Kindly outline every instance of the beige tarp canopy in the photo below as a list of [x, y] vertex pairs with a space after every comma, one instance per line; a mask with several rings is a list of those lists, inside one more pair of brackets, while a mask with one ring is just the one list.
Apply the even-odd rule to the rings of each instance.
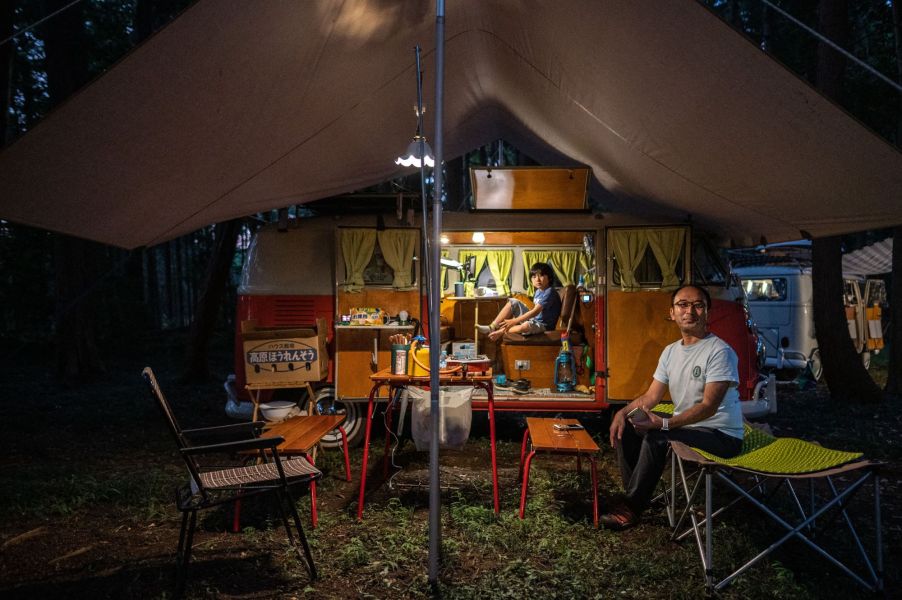
[[[448, 159], [501, 137], [542, 161], [589, 165], [596, 180], [593, 189], [606, 211], [692, 220], [740, 244], [798, 238], [802, 229], [815, 236], [902, 224], [902, 156], [730, 29], [693, 0], [572, 0], [564, 3], [505, 0], [447, 1], [444, 154]], [[126, 247], [149, 245], [225, 219], [359, 189], [399, 174], [392, 160], [407, 145], [415, 127], [414, 44], [424, 46], [426, 107], [434, 108], [434, 4], [421, 0], [247, 2], [243, 0], [200, 0], [170, 25], [146, 42], [0, 154], [0, 218]], [[427, 111], [427, 136], [433, 141], [432, 113]]]

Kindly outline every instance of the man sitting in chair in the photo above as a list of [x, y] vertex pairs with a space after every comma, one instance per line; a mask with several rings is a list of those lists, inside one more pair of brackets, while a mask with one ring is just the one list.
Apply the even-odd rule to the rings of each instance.
[[[730, 346], [707, 329], [710, 295], [703, 288], [687, 285], [677, 289], [671, 296], [670, 318], [679, 326], [682, 338], [666, 347], [660, 357], [652, 382], [647, 391], [616, 413], [610, 427], [610, 443], [616, 450], [625, 492], [624, 498], [614, 504], [610, 512], [601, 517], [601, 522], [610, 529], [621, 530], [635, 525], [641, 513], [647, 506], [664, 469], [669, 440], [676, 440], [724, 458], [735, 456], [741, 451], [743, 436], [742, 414], [738, 394], [738, 358]], [[668, 388], [674, 404], [673, 417], [663, 418], [650, 412], [662, 399]]]

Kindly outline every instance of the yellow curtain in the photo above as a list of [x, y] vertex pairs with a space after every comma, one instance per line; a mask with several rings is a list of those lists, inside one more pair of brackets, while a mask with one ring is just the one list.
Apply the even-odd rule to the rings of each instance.
[[532, 285], [529, 272], [533, 264], [540, 262], [548, 263], [551, 257], [551, 251], [536, 251], [524, 250], [522, 254], [524, 270], [524, 276], [526, 292], [531, 298], [534, 295], [535, 291]]
[[581, 253], [574, 250], [551, 251], [552, 268], [563, 286], [575, 284], [575, 274], [578, 257]]
[[675, 229], [649, 229], [647, 232], [649, 244], [661, 270], [663, 277], [662, 289], [674, 289], [680, 285], [680, 279], [676, 271], [676, 266], [683, 250], [685, 235], [685, 230], [681, 228]]
[[[440, 275], [439, 284], [443, 292], [446, 287], [446, 276], [448, 267], [441, 265], [440, 268]], [[439, 255], [443, 258], [447, 258], [449, 255], [448, 249], [442, 249]]]
[[363, 273], [373, 254], [376, 238], [376, 231], [372, 229], [340, 229], [340, 243], [345, 266], [345, 277], [344, 290], [350, 292], [359, 292], [364, 286]]
[[578, 261], [582, 269], [583, 276], [586, 289], [592, 289], [594, 286], [594, 272], [588, 272], [591, 267], [589, 263], [589, 258], [584, 252], [578, 252]]
[[621, 287], [622, 291], [636, 291], [640, 287], [635, 275], [635, 271], [643, 257], [648, 245], [646, 230], [615, 230], [609, 230], [610, 241], [620, 270]]
[[487, 252], [484, 250], [459, 250], [458, 255], [458, 262], [465, 263], [470, 256], [476, 256], [475, 271], [473, 274], [474, 279], [478, 279], [479, 274], [485, 266], [487, 258], [486, 256]]
[[488, 266], [496, 283], [496, 289], [499, 295], [508, 295], [510, 291], [510, 287], [507, 282], [511, 271], [513, 259], [513, 251], [509, 250], [489, 250], [485, 252]]
[[394, 270], [394, 276], [392, 287], [396, 289], [412, 289], [412, 264], [417, 242], [417, 231], [412, 229], [388, 229], [377, 232], [378, 240], [385, 261]]

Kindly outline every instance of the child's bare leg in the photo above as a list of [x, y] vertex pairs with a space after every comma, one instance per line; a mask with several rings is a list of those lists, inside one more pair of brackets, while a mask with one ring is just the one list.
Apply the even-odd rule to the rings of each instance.
[[505, 320], [512, 316], [512, 306], [510, 302], [506, 302], [497, 315], [493, 320], [490, 325], [492, 329], [497, 329], [500, 323]]
[[520, 333], [526, 330], [526, 325], [521, 323], [521, 324], [514, 325], [506, 327], [502, 326], [488, 334], [488, 336], [491, 340], [496, 341], [501, 338], [507, 333]]

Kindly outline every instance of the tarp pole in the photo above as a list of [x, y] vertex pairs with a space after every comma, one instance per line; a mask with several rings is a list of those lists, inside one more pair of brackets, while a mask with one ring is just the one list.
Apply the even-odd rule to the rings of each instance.
[[440, 516], [441, 508], [439, 458], [440, 393], [439, 367], [441, 340], [439, 307], [441, 299], [441, 288], [438, 280], [440, 272], [440, 238], [442, 225], [443, 143], [442, 125], [443, 107], [444, 44], [444, 0], [436, 0], [435, 102], [435, 140], [434, 144], [435, 160], [432, 220], [433, 224], [429, 276], [429, 291], [431, 302], [429, 313], [431, 410], [430, 471], [429, 533], [429, 559], [428, 580], [434, 587], [438, 581], [441, 541]]
[[420, 264], [422, 276], [427, 285], [427, 300], [425, 310], [425, 319], [422, 307], [419, 316], [422, 325], [428, 325], [430, 311], [431, 297], [429, 290], [430, 257], [427, 222], [428, 218], [428, 198], [426, 186], [426, 167], [425, 160], [426, 156], [425, 129], [423, 125], [423, 118], [424, 110], [422, 90], [421, 48], [418, 43], [415, 48], [417, 83], [417, 134], [419, 138], [419, 149], [420, 165], [419, 169], [420, 181], [420, 191], [422, 219], [421, 245], [422, 251]]

